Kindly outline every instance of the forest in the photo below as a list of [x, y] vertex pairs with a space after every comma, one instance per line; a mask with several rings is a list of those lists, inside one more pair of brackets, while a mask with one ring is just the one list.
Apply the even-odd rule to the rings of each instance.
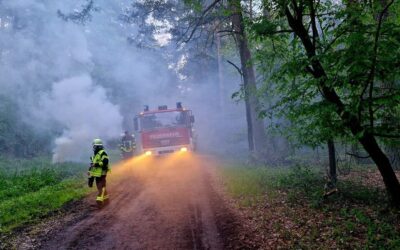
[[[191, 229], [192, 241], [188, 246], [183, 236], [174, 243], [158, 242], [148, 236], [142, 245], [130, 245], [128, 238], [117, 237], [115, 241], [104, 241], [104, 248], [152, 249], [160, 246], [176, 249], [399, 249], [400, 242], [400, 1], [390, 0], [122, 0], [115, 1], [95, 0], [53, 1], [48, 0], [0, 0], [0, 203], [0, 249], [16, 248], [17, 242], [24, 241], [29, 249], [51, 249], [56, 247], [43, 230], [53, 219], [64, 225], [67, 215], [89, 225], [72, 207], [84, 207], [93, 193], [85, 184], [93, 138], [102, 138], [111, 160], [110, 193], [119, 192], [118, 185], [126, 187], [126, 195], [135, 196], [134, 189], [151, 196], [153, 188], [152, 176], [169, 187], [159, 196], [170, 197], [169, 204], [179, 192], [166, 184], [167, 180], [193, 193], [173, 203], [173, 209], [194, 206], [202, 213], [215, 211], [211, 217], [198, 222], [182, 218], [182, 224], [205, 224]], [[178, 101], [193, 112], [191, 132], [197, 148], [181, 161], [175, 158], [142, 160], [139, 151], [131, 160], [121, 161], [118, 147], [122, 131], [132, 131], [139, 142], [142, 137], [133, 122], [138, 113], [163, 105], [174, 106]], [[120, 218], [141, 216], [142, 210], [134, 209], [136, 200], [118, 200], [131, 214], [121, 214]], [[182, 171], [182, 183], [176, 180], [174, 170], [165, 170], [169, 166], [191, 166]], [[62, 247], [83, 248], [86, 239], [75, 238]], [[143, 185], [131, 189], [124, 173]], [[109, 223], [110, 228], [130, 227], [122, 222]], [[211, 176], [208, 181], [196, 180], [197, 176]], [[218, 207], [203, 208], [214, 202], [222, 205]], [[50, 234], [61, 238], [56, 227]], [[161, 231], [148, 227], [144, 233]], [[197, 192], [201, 201], [191, 201]], [[162, 170], [154, 170], [155, 166], [167, 166]], [[142, 218], [138, 223], [152, 225]], [[154, 197], [154, 204], [163, 203]]]

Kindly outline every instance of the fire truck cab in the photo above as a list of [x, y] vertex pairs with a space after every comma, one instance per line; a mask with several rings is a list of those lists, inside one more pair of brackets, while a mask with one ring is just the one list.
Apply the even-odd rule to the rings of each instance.
[[137, 151], [139, 154], [154, 155], [161, 155], [180, 151], [183, 152], [195, 150], [195, 139], [193, 126], [194, 122], [194, 117], [191, 110], [183, 108], [181, 103], [178, 102], [175, 109], [170, 109], [165, 105], [159, 106], [157, 110], [150, 110], [146, 105], [144, 111], [139, 113], [134, 120], [134, 124], [137, 141]]

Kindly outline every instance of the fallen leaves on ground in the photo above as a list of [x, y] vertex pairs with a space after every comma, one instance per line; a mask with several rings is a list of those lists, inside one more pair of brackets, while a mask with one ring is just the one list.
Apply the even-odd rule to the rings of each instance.
[[[338, 194], [333, 195], [316, 206], [299, 193], [297, 197], [289, 199], [288, 192], [281, 190], [275, 190], [273, 195], [266, 194], [254, 204], [245, 207], [238, 198], [235, 202], [240, 211], [242, 217], [252, 224], [254, 229], [254, 238], [260, 241], [261, 249], [360, 249], [382, 247], [386, 249], [400, 246], [400, 211], [390, 209], [386, 203], [373, 204], [360, 202], [346, 197], [341, 197], [341, 192], [346, 190], [339, 190]], [[377, 188], [382, 196], [386, 195], [380, 174], [376, 171], [369, 170], [368, 172], [354, 173], [338, 180], [357, 183], [369, 187]]]

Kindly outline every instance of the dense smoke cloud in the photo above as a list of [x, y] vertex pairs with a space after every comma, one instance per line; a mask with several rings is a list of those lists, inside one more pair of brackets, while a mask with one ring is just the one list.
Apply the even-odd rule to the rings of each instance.
[[110, 103], [107, 99], [106, 93], [104, 89], [98, 86], [94, 86], [90, 76], [83, 75], [63, 80], [54, 84], [50, 95], [44, 98], [42, 103], [43, 107], [42, 111], [48, 114], [51, 118], [64, 126], [64, 130], [61, 136], [55, 140], [55, 149], [53, 157], [53, 161], [60, 161], [80, 159], [85, 154], [79, 153], [87, 151], [93, 138], [100, 138], [107, 139], [115, 137], [120, 131], [122, 119], [117, 106]]
[[[54, 148], [54, 161], [73, 160], [87, 160], [90, 153], [90, 143], [93, 138], [99, 137], [104, 140], [118, 137], [123, 130], [133, 128], [133, 116], [147, 104], [153, 108], [163, 104], [173, 105], [178, 101], [183, 101], [185, 106], [194, 110], [199, 135], [204, 147], [224, 150], [227, 145], [232, 148], [239, 146], [240, 150], [246, 150], [244, 140], [232, 143], [231, 139], [239, 134], [244, 138], [244, 106], [230, 106], [226, 109], [233, 114], [227, 118], [218, 108], [217, 80], [216, 72], [207, 72], [208, 78], [201, 82], [193, 82], [189, 79], [182, 80], [176, 70], [170, 68], [175, 62], [170, 58], [180, 58], [180, 51], [172, 43], [167, 51], [160, 53], [160, 49], [140, 49], [128, 41], [127, 37], [135, 37], [137, 26], [122, 22], [119, 18], [124, 9], [131, 4], [131, 0], [110, 1], [106, 0], [93, 1], [95, 6], [89, 18], [83, 24], [61, 18], [58, 13], [69, 14], [79, 12], [87, 1], [83, 0], [57, 1], [49, 0], [15, 0], [0, 2], [0, 86], [7, 95], [15, 98], [21, 108], [18, 114], [24, 121], [36, 129], [38, 133], [42, 131], [55, 131]], [[229, 103], [229, 93], [237, 89], [238, 82], [234, 81], [227, 88], [225, 103]]]
[[[152, 52], [138, 50], [127, 42], [128, 33], [135, 32], [135, 26], [125, 26], [118, 21], [118, 16], [130, 1], [96, 1], [96, 8], [90, 20], [83, 25], [61, 19], [56, 12], [72, 13], [80, 10], [87, 1], [80, 0], [70, 1], [52, 1], [17, 0], [13, 1], [0, 1], [0, 61], [1, 87], [6, 94], [15, 98], [21, 108], [20, 117], [39, 131], [55, 129], [48, 127], [56, 124], [61, 134], [54, 142], [54, 161], [86, 159], [90, 152], [90, 143], [93, 138], [99, 137], [105, 140], [118, 137], [123, 129], [122, 115], [128, 112], [134, 112], [134, 105], [139, 105], [141, 98], [154, 94], [167, 84], [167, 65], [162, 66], [162, 61]], [[155, 76], [154, 71], [159, 72]]]

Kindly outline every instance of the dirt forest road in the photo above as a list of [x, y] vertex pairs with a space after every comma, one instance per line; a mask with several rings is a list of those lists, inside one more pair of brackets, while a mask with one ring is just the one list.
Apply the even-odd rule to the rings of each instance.
[[[160, 158], [144, 157], [135, 158], [116, 167], [112, 170], [109, 181], [110, 204], [99, 210], [94, 207], [78, 219], [74, 219], [61, 224], [50, 230], [42, 240], [38, 248], [43, 249], [249, 249], [254, 247], [246, 245], [241, 226], [214, 186], [215, 172], [212, 159], [188, 154], [184, 155], [177, 154]], [[86, 199], [87, 205], [94, 202], [94, 195]]]

